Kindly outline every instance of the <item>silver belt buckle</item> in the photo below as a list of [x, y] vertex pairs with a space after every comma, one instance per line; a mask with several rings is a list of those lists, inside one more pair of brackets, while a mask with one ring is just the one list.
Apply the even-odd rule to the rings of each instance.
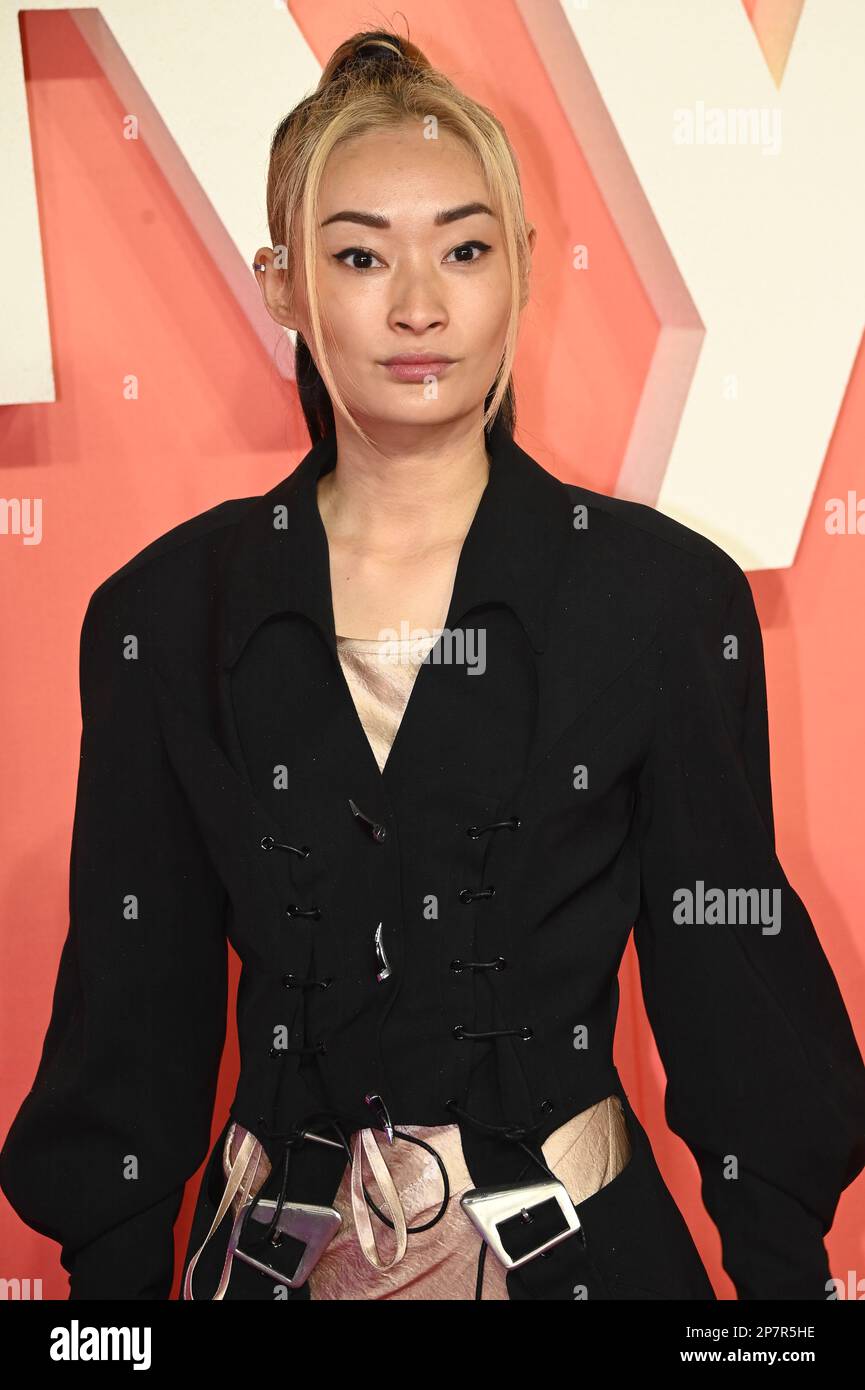
[[[517, 1185], [502, 1185], [474, 1188], [464, 1193], [460, 1199], [461, 1206], [483, 1238], [506, 1269], [515, 1269], [549, 1250], [578, 1231], [581, 1225], [575, 1206], [564, 1184], [559, 1179], [551, 1179]], [[533, 1223], [542, 1233], [540, 1243], [531, 1241]]]
[[[293, 1273], [287, 1274], [244, 1251], [239, 1243], [235, 1243], [234, 1254], [250, 1266], [291, 1288], [302, 1287], [342, 1223], [342, 1216], [334, 1208], [286, 1201], [269, 1243], [276, 1247], [280, 1246], [285, 1235], [305, 1244], [299, 1263]], [[267, 1226], [272, 1220], [277, 1204], [276, 1199], [261, 1199], [248, 1217]], [[250, 1201], [244, 1209], [244, 1213], [248, 1212]]]
[[[230, 1243], [234, 1255], [258, 1271], [291, 1288], [302, 1286], [342, 1224], [342, 1215], [333, 1207], [288, 1201], [284, 1203], [276, 1228], [268, 1243], [276, 1249], [281, 1245], [283, 1236], [288, 1236], [304, 1244], [304, 1251], [296, 1268], [290, 1276], [244, 1251], [238, 1243], [242, 1229], [249, 1217], [262, 1224], [269, 1225], [277, 1206], [277, 1199], [259, 1199], [252, 1212], [248, 1215], [248, 1208], [254, 1204], [251, 1197], [236, 1220]], [[303, 1137], [328, 1147], [341, 1148], [339, 1144], [310, 1130], [303, 1130]]]

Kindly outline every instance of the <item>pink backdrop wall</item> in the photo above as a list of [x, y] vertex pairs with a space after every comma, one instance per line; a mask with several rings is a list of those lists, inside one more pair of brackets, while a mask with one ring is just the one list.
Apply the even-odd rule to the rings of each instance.
[[[0, 536], [0, 639], [5, 677], [0, 685], [0, 844], [2, 848], [0, 959], [4, 996], [0, 1037], [0, 1129], [4, 1134], [35, 1074], [68, 916], [68, 861], [80, 733], [77, 674], [79, 627], [92, 589], [147, 542], [182, 520], [228, 497], [261, 493], [290, 471], [309, 445], [291, 385], [281, 382], [144, 147], [122, 140], [119, 103], [67, 15], [25, 13], [22, 23], [57, 388], [57, 403], [0, 409], [0, 494], [43, 499], [43, 539], [38, 547]], [[558, 477], [611, 493], [659, 326], [531, 47], [519, 13], [501, 0], [402, 2], [412, 38], [455, 79], [502, 117], [520, 157], [528, 215], [539, 227], [531, 306], [525, 312], [517, 372], [520, 443]], [[823, 502], [861, 484], [865, 429], [865, 374], [860, 350], [794, 567], [751, 575], [766, 644], [778, 849], [791, 882], [808, 905], [865, 1047], [865, 857], [862, 852], [864, 651], [857, 617], [865, 606], [863, 538], [826, 536]], [[697, 1165], [663, 1120], [663, 1074], [643, 1010], [632, 944], [621, 967], [622, 1000], [616, 1062], [721, 1298], [735, 1296], [720, 1263], [720, 1241], [700, 1202]], [[0, 1197], [0, 1239], [10, 1273], [42, 1279], [46, 1299], [68, 1294], [56, 1247], [23, 1226]], [[303, 0], [288, 5], [320, 62], [346, 34], [389, 18], [373, 6]], [[844, 1195], [828, 1245], [833, 1275], [865, 1269], [865, 1182]], [[215, 1139], [233, 1093], [238, 1064], [232, 1006], [213, 1131]], [[563, 250], [577, 239], [593, 248], [594, 273], [576, 277]], [[176, 1232], [179, 1275], [198, 1179], [190, 1182]], [[140, 399], [122, 396], [127, 373], [140, 379]], [[519, 71], [518, 95], [501, 77]], [[494, 19], [498, 42], [486, 40]]]

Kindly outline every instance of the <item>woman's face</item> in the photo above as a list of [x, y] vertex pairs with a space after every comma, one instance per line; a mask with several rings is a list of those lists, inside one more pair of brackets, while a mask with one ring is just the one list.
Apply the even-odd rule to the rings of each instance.
[[[448, 131], [440, 129], [438, 139], [425, 139], [423, 124], [410, 124], [362, 135], [336, 148], [328, 162], [320, 189], [318, 288], [324, 338], [336, 383], [361, 426], [372, 434], [383, 425], [440, 424], [483, 414], [484, 400], [495, 379], [505, 343], [511, 288], [500, 223], [490, 210], [486, 183], [469, 150]], [[267, 263], [258, 278], [270, 313], [282, 325], [299, 330], [309, 346], [313, 347], [301, 266], [297, 266], [294, 301], [290, 303], [280, 273], [272, 268], [272, 254], [263, 248], [256, 259]], [[391, 358], [427, 354], [452, 359], [399, 368], [386, 365]], [[528, 241], [533, 249], [536, 231], [531, 227]]]

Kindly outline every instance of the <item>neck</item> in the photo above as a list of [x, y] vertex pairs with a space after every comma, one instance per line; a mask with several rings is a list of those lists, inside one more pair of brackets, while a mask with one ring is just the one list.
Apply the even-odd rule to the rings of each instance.
[[377, 451], [370, 449], [354, 432], [337, 423], [337, 464], [317, 484], [318, 507], [330, 541], [366, 553], [392, 556], [413, 555], [464, 537], [488, 481], [490, 464], [484, 433], [473, 419], [468, 427], [464, 422], [439, 429], [376, 431]]

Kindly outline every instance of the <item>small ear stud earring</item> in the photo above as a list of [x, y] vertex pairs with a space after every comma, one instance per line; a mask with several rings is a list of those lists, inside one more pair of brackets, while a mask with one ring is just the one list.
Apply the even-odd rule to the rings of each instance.
[[252, 266], [253, 270], [265, 270], [265, 263], [252, 262]]

